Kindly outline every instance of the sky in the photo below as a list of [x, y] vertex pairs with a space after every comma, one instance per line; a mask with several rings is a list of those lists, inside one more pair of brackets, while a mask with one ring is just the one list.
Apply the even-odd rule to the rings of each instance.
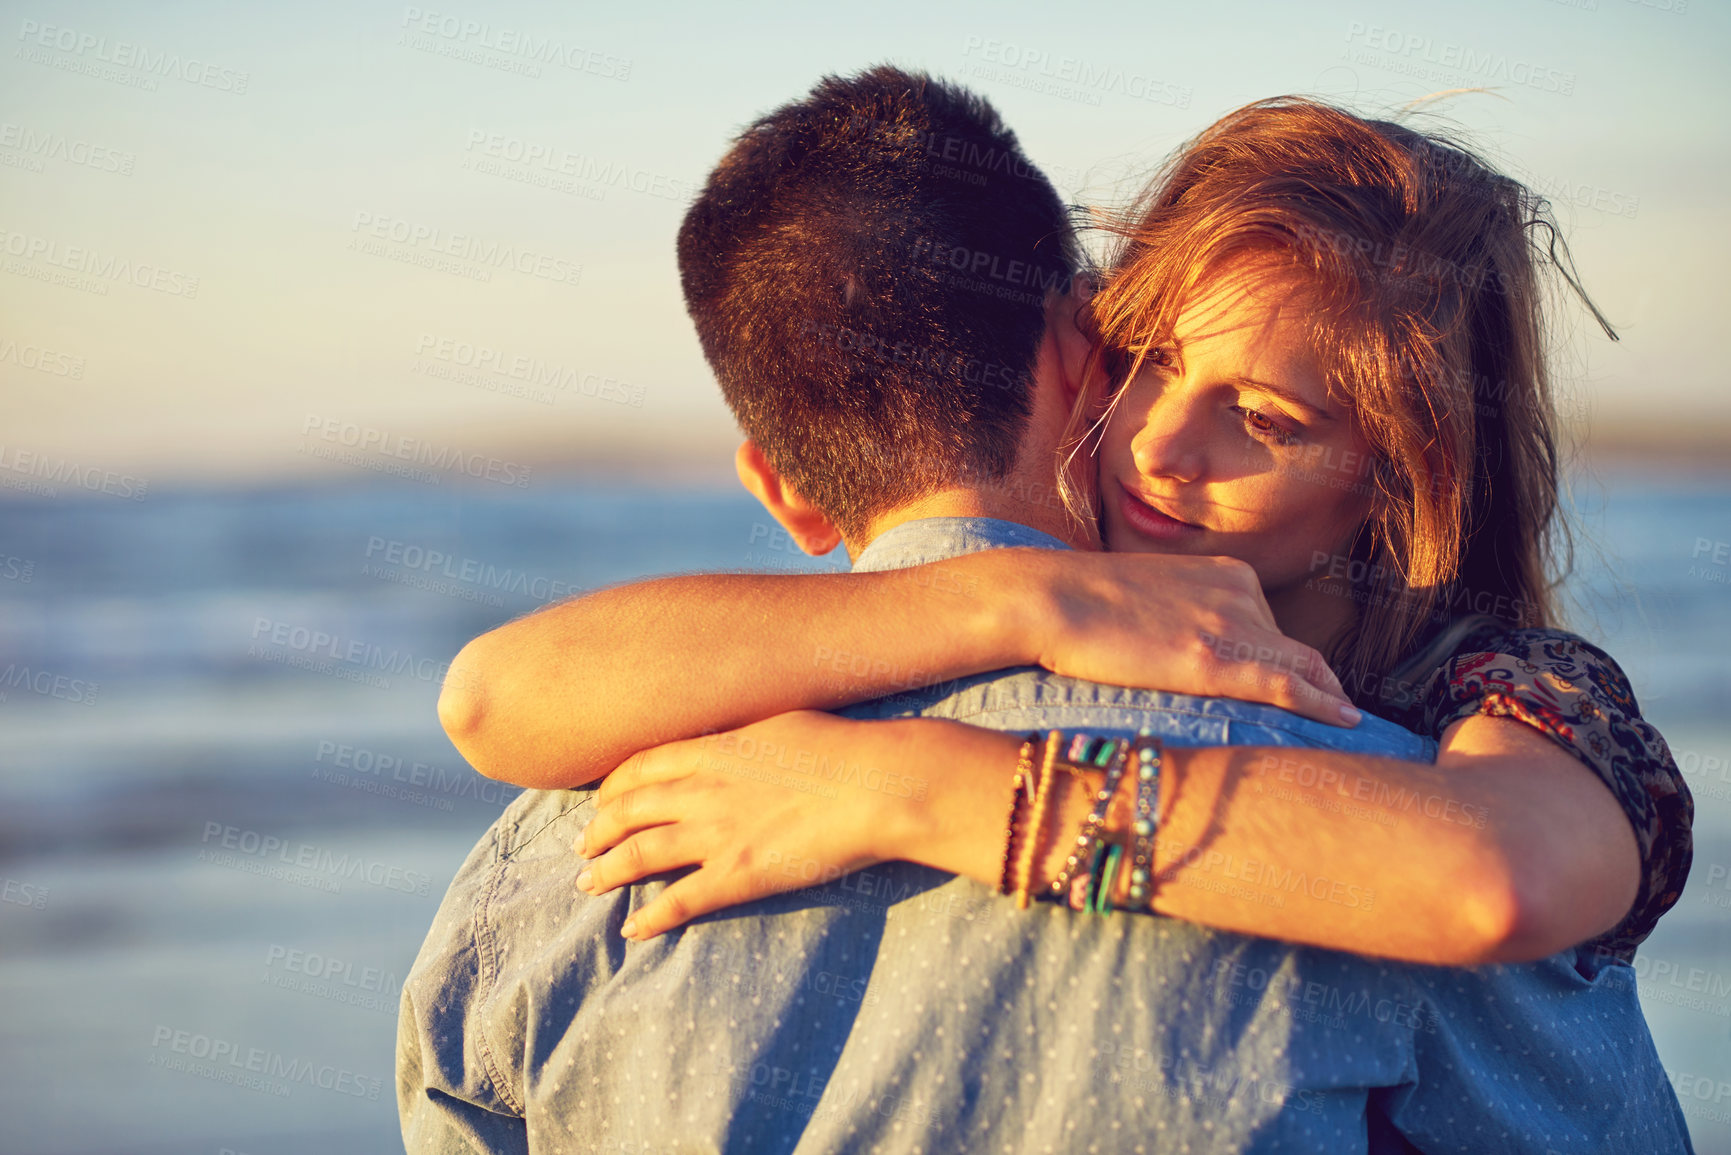
[[1310, 92], [1377, 115], [1446, 89], [1489, 87], [1428, 103], [1503, 168], [1552, 197], [1586, 288], [1623, 336], [1613, 345], [1577, 306], [1555, 312], [1566, 413], [1601, 425], [1731, 426], [1731, 391], [1720, 349], [1731, 233], [1722, 217], [1731, 170], [1731, 12], [1700, 0], [1513, 0], [1474, 4], [1346, 3], [777, 5], [456, 3], [0, 3], [0, 477], [38, 475], [67, 460], [109, 485], [408, 472], [444, 450], [503, 485], [529, 470], [633, 460], [669, 469], [721, 462], [733, 429], [682, 308], [673, 242], [685, 205], [740, 127], [829, 74], [887, 61], [961, 80], [992, 99], [1066, 197], [1103, 204], [1132, 192], [1169, 151], [1226, 111], [1263, 96]]

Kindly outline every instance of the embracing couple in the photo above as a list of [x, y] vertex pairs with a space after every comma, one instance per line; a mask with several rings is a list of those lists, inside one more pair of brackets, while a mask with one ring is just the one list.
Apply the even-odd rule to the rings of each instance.
[[464, 648], [439, 705], [449, 735], [480, 772], [526, 786], [460, 868], [402, 993], [398, 1101], [410, 1152], [1685, 1152], [1690, 1139], [1636, 998], [1633, 953], [1679, 896], [1691, 861], [1691, 796], [1608, 655], [1556, 625], [1549, 549], [1560, 512], [1541, 308], [1548, 272], [1574, 284], [1537, 197], [1448, 140], [1292, 97], [1234, 111], [1183, 147], [1131, 207], [1093, 220], [1110, 241], [1101, 267], [1087, 269], [1066, 208], [986, 101], [928, 77], [883, 67], [820, 85], [745, 130], [712, 173], [678, 236], [683, 289], [705, 353], [748, 439], [736, 456], [740, 479], [806, 552], [848, 549], [852, 574], [681, 576], [603, 590], [503, 626]]

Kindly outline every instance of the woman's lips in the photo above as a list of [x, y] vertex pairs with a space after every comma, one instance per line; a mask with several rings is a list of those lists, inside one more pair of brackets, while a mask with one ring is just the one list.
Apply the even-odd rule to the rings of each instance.
[[1121, 496], [1120, 507], [1123, 515], [1130, 528], [1146, 538], [1165, 542], [1182, 541], [1202, 532], [1204, 527], [1181, 521], [1162, 512], [1136, 496], [1120, 483]]

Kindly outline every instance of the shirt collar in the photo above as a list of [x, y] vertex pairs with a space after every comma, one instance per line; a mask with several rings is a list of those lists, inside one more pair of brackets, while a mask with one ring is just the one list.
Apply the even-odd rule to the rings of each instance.
[[878, 536], [859, 554], [852, 567], [854, 572], [874, 572], [907, 567], [995, 548], [1027, 547], [1053, 549], [1069, 549], [1064, 542], [1046, 533], [1011, 521], [980, 517], [934, 517], [917, 519], [898, 525]]

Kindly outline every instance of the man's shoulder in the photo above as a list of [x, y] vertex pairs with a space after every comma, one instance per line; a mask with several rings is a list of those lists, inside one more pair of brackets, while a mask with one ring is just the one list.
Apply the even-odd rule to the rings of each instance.
[[1052, 673], [1037, 667], [1021, 667], [975, 675], [909, 690], [846, 708], [840, 713], [862, 719], [921, 716], [944, 718], [996, 729], [1088, 728], [1103, 731], [1137, 730], [1145, 726], [1173, 745], [1275, 745], [1374, 753], [1420, 761], [1434, 761], [1435, 743], [1384, 719], [1369, 714], [1353, 729], [1325, 725], [1275, 706], [1229, 698], [1206, 697], [1089, 682]]
[[449, 883], [445, 902], [454, 912], [441, 911], [439, 917], [468, 918], [482, 895], [488, 893], [499, 870], [511, 866], [521, 866], [531, 858], [576, 857], [572, 845], [586, 818], [594, 813], [594, 788], [571, 790], [523, 790], [480, 835]]
[[538, 842], [547, 839], [562, 820], [577, 816], [579, 811], [592, 814], [596, 792], [595, 786], [576, 789], [550, 790], [525, 789], [505, 809], [489, 830], [489, 835], [497, 844], [499, 860], [506, 861], [518, 858]]

